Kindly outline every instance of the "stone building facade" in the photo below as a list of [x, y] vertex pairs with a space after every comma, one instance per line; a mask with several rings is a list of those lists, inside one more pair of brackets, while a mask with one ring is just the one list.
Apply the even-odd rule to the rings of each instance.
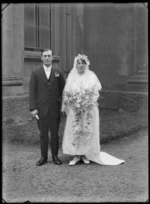
[[40, 49], [48, 47], [52, 49], [54, 56], [54, 65], [60, 68], [66, 77], [72, 67], [74, 57], [79, 53], [83, 53], [87, 55], [91, 63], [90, 67], [97, 75], [101, 82], [103, 88], [101, 102], [101, 107], [119, 108], [123, 107], [128, 108], [127, 104], [134, 102], [132, 106], [139, 103], [139, 98], [147, 95], [148, 78], [148, 9], [146, 4], [142, 3], [126, 3], [122, 4], [116, 3], [50, 3], [52, 4], [38, 3], [27, 4], [19, 3], [13, 4], [9, 4], [2, 4], [2, 20], [1, 18], [2, 28], [2, 90], [3, 98], [8, 97], [27, 96], [30, 75], [32, 70], [37, 68], [41, 62], [40, 57]]

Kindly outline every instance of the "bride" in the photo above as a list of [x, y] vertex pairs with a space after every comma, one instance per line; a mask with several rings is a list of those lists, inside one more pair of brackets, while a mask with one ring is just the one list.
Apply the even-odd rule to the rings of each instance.
[[75, 57], [73, 68], [69, 74], [66, 83], [63, 93], [62, 109], [61, 111], [66, 113], [67, 117], [66, 122], [62, 144], [62, 149], [64, 154], [66, 154], [74, 156], [73, 160], [70, 161], [69, 165], [76, 165], [81, 159], [85, 164], [89, 164], [91, 160], [92, 161], [102, 165], [117, 165], [125, 162], [125, 161], [117, 158], [107, 153], [100, 150], [100, 142], [99, 119], [99, 112], [98, 105], [97, 101], [99, 97], [99, 91], [102, 89], [101, 84], [96, 75], [93, 71], [89, 70], [90, 63], [86, 55], [77, 54], [79, 55]]

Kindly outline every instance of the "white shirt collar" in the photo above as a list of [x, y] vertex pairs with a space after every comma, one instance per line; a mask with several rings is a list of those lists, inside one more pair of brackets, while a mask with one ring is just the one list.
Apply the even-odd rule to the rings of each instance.
[[45, 71], [50, 71], [52, 67], [52, 65], [51, 65], [48, 67], [46, 67], [43, 63], [43, 67]]

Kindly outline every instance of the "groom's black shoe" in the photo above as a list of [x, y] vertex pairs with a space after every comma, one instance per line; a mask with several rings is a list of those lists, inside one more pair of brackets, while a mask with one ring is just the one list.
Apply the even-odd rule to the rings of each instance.
[[62, 163], [58, 157], [56, 156], [52, 156], [52, 157], [54, 164], [58, 165], [62, 164]]
[[36, 166], [40, 166], [43, 165], [47, 162], [47, 158], [41, 158], [38, 162], [37, 160]]

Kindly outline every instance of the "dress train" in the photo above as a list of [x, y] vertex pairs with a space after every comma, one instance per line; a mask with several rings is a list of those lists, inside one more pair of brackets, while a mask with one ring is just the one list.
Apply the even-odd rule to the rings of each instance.
[[99, 154], [93, 155], [95, 154], [89, 155], [91, 154], [86, 154], [86, 156], [88, 159], [89, 160], [90, 160], [96, 163], [103, 165], [117, 165], [125, 163], [125, 161], [117, 158], [105, 152], [99, 152]]

